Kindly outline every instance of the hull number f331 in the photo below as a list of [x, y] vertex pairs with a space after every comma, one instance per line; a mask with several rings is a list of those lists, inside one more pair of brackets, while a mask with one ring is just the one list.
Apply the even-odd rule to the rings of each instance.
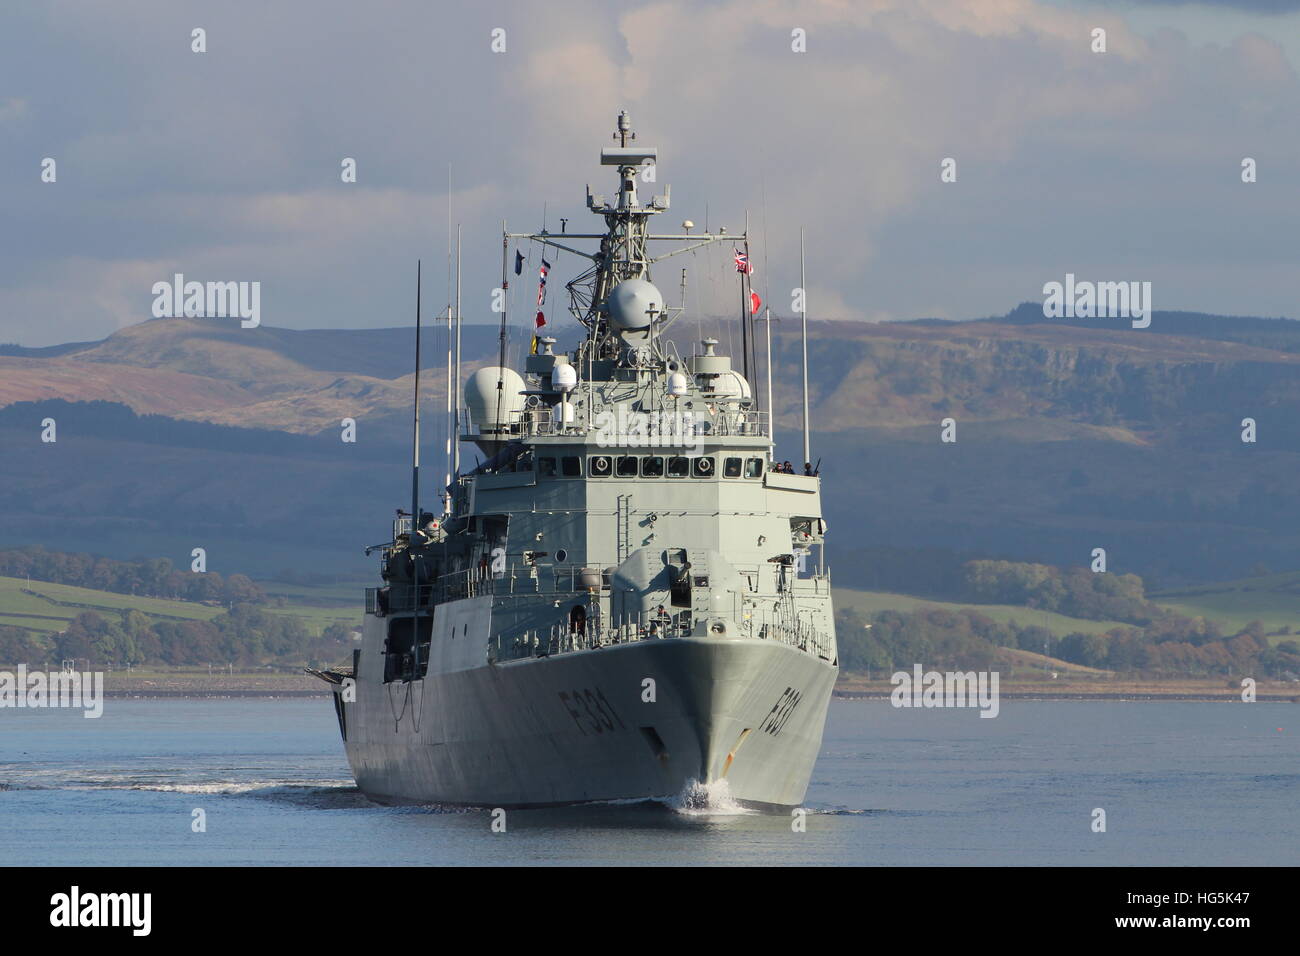
[[765, 732], [774, 736], [779, 735], [797, 706], [801, 700], [802, 694], [792, 688], [787, 687], [769, 713], [763, 723], [761, 729]]
[[578, 728], [585, 736], [598, 735], [617, 729], [626, 729], [625, 725], [599, 688], [594, 691], [586, 688], [569, 692], [560, 691], [558, 695], [560, 700]]

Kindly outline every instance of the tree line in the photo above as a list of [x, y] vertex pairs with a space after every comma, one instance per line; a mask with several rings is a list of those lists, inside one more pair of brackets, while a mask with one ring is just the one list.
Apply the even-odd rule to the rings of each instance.
[[188, 666], [231, 663], [242, 667], [270, 664], [332, 663], [344, 657], [352, 645], [349, 627], [331, 623], [319, 638], [311, 635], [300, 619], [272, 613], [254, 605], [239, 604], [209, 621], [157, 621], [134, 609], [124, 610], [120, 616], [89, 611], [78, 615], [62, 634], [46, 635], [11, 626], [0, 626], [0, 664], [55, 668], [64, 660], [86, 661], [91, 668], [153, 665]]
[[841, 667], [848, 671], [908, 669], [917, 663], [936, 668], [989, 669], [1001, 647], [1032, 651], [1071, 663], [1128, 674], [1164, 677], [1255, 676], [1282, 677], [1300, 674], [1300, 643], [1291, 639], [1271, 646], [1260, 623], [1254, 621], [1237, 633], [1224, 636], [1214, 624], [1166, 612], [1146, 627], [1116, 627], [1099, 634], [1076, 632], [1061, 637], [1040, 626], [998, 622], [974, 609], [920, 607], [910, 612], [882, 611], [866, 617], [850, 607], [835, 612]]
[[231, 574], [224, 578], [216, 572], [197, 572], [176, 570], [168, 558], [120, 560], [87, 554], [49, 551], [36, 545], [22, 548], [0, 551], [0, 575], [125, 594], [199, 602], [218, 602], [224, 604], [266, 604], [268, 599], [266, 593], [244, 574]]

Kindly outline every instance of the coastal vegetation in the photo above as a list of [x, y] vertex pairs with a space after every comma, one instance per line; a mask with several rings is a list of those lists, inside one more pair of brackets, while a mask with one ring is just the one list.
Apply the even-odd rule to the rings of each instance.
[[[937, 603], [932, 599], [838, 591], [837, 625], [842, 667], [852, 672], [912, 665], [920, 660], [931, 666], [986, 667], [1001, 657], [999, 649], [1030, 651], [1061, 662], [1121, 674], [1178, 678], [1245, 675], [1291, 678], [1300, 677], [1300, 642], [1291, 637], [1291, 625], [1268, 626], [1259, 620], [1242, 622], [1209, 614], [1188, 615], [1148, 598], [1142, 578], [1131, 574], [1116, 575], [1024, 562], [977, 560], [963, 563], [959, 574], [950, 576], [952, 601]], [[1212, 588], [1198, 594], [1202, 608], [1211, 602]]]

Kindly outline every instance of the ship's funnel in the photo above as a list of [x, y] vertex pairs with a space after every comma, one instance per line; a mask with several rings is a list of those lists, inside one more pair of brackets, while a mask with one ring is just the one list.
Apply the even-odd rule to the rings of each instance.
[[664, 312], [664, 298], [658, 289], [648, 280], [637, 278], [621, 281], [610, 293], [607, 299], [607, 308], [611, 323], [620, 331], [640, 331], [649, 328], [653, 319]]

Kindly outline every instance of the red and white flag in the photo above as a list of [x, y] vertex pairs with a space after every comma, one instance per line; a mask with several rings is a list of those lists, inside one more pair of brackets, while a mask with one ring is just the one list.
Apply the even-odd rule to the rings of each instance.
[[547, 280], [550, 264], [543, 257], [539, 272], [538, 305], [539, 309], [545, 304]]
[[750, 295], [751, 305], [751, 314], [756, 314], [761, 307], [762, 301], [758, 294], [751, 291]]

